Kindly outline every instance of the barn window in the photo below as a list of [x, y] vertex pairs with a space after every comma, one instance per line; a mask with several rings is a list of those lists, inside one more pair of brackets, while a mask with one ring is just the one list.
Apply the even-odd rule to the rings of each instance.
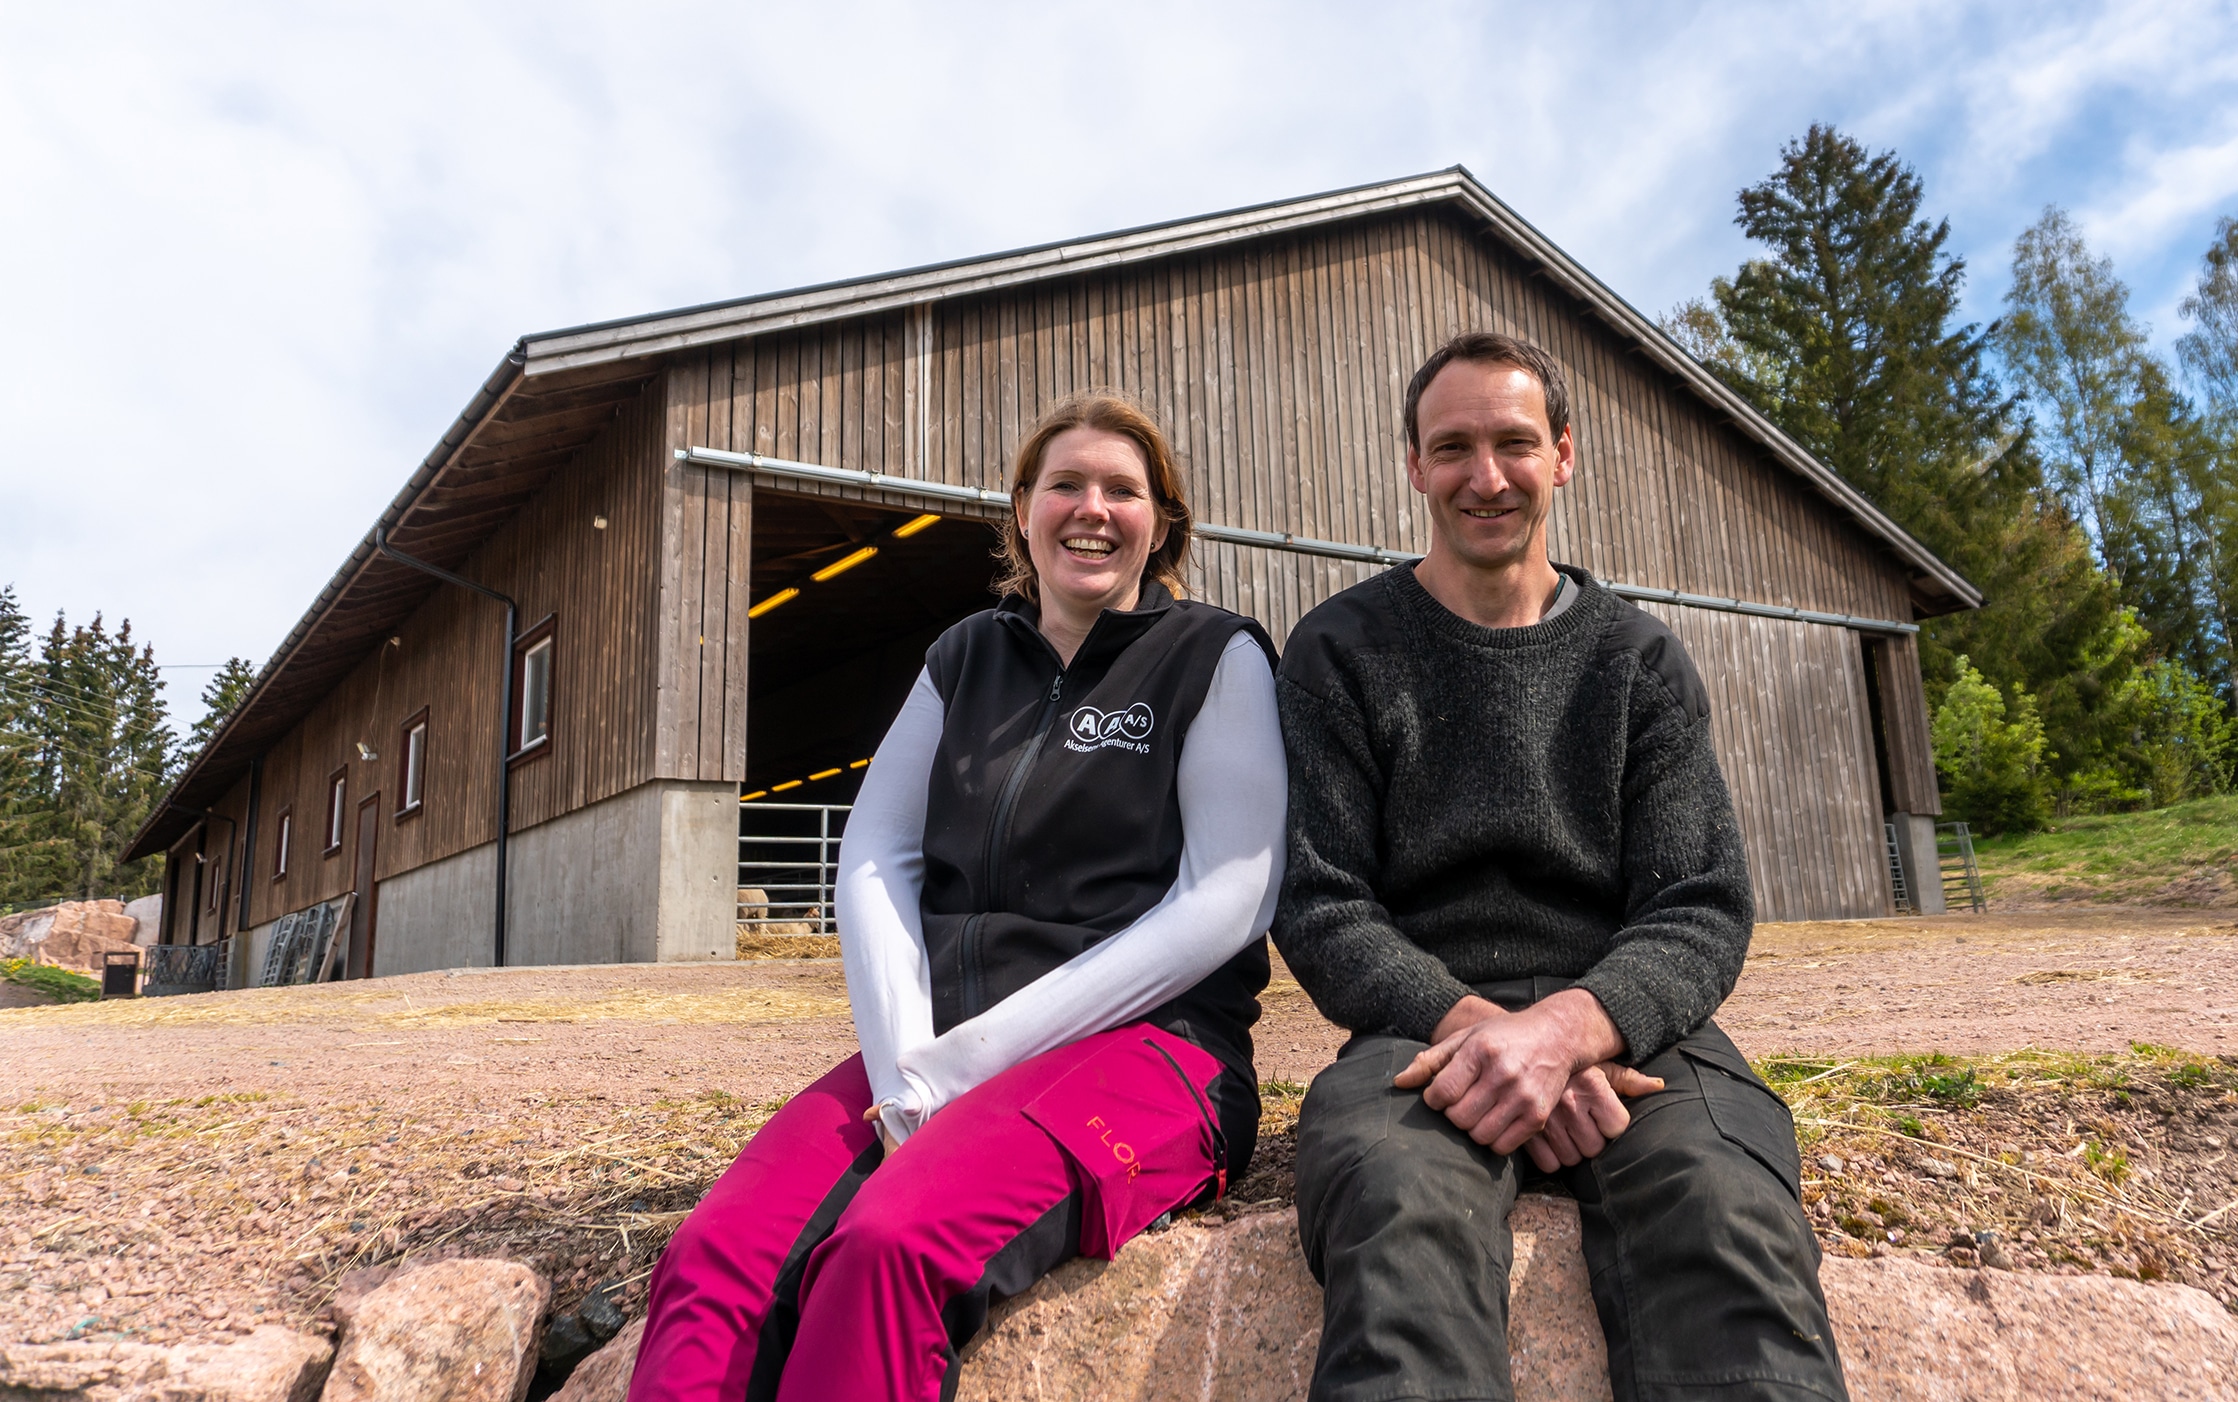
[[287, 875], [292, 824], [292, 810], [284, 807], [276, 818], [276, 845], [272, 875], [274, 881], [281, 880]]
[[331, 857], [340, 851], [343, 839], [346, 804], [347, 770], [346, 765], [329, 776], [327, 788], [326, 823], [323, 855]]
[[401, 818], [418, 813], [422, 807], [425, 781], [428, 725], [428, 711], [425, 707], [404, 722], [399, 750], [398, 805], [397, 816]]
[[511, 749], [516, 758], [545, 751], [550, 742], [555, 620], [548, 617], [520, 639], [516, 647], [514, 685], [515, 703], [511, 729]]

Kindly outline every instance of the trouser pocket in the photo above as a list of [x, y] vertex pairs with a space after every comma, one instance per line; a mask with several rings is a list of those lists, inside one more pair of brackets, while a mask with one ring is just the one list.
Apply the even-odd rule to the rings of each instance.
[[1719, 1032], [1713, 1042], [1698, 1035], [1681, 1044], [1679, 1050], [1694, 1064], [1708, 1115], [1722, 1137], [1744, 1150], [1774, 1175], [1791, 1196], [1800, 1202], [1800, 1157], [1792, 1115], [1785, 1103], [1753, 1073], [1746, 1061]]
[[1143, 1023], [1099, 1034], [1100, 1046], [1021, 1110], [1025, 1117], [1049, 1135], [1078, 1169], [1083, 1197], [1080, 1254], [1106, 1260], [1158, 1216], [1210, 1189], [1224, 1191], [1224, 1148], [1208, 1091], [1222, 1069], [1216, 1058], [1182, 1039]]

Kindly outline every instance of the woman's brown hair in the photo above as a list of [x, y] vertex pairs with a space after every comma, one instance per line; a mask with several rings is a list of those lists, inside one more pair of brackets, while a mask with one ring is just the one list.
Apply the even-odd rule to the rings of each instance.
[[1034, 426], [1016, 453], [1011, 476], [1012, 511], [1006, 515], [999, 558], [1005, 567], [996, 587], [1001, 594], [1017, 594], [1038, 603], [1038, 579], [1018, 516], [1037, 481], [1048, 446], [1057, 435], [1077, 427], [1118, 434], [1132, 441], [1142, 453], [1154, 506], [1167, 529], [1164, 541], [1147, 558], [1143, 572], [1179, 598], [1187, 593], [1183, 578], [1190, 547], [1192, 519], [1177, 464], [1163, 433], [1145, 410], [1125, 396], [1107, 389], [1070, 395], [1050, 408]]

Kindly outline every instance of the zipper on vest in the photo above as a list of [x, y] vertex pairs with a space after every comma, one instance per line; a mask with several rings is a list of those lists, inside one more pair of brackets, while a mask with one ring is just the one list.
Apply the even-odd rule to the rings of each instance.
[[1052, 725], [1064, 682], [1064, 673], [1060, 672], [1049, 688], [1034, 730], [1005, 783], [990, 823], [984, 870], [986, 906], [990, 911], [1004, 908], [1000, 884], [1003, 873], [1002, 859], [1015, 806], [1025, 780]]

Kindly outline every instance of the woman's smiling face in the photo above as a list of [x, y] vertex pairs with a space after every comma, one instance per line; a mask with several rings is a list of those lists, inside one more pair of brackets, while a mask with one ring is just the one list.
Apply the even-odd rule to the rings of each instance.
[[1146, 457], [1131, 438], [1098, 429], [1079, 427], [1066, 430], [1048, 442], [1038, 475], [1019, 516], [1046, 607], [1092, 618], [1100, 609], [1133, 607], [1148, 557], [1163, 543], [1168, 529], [1151, 492]]

